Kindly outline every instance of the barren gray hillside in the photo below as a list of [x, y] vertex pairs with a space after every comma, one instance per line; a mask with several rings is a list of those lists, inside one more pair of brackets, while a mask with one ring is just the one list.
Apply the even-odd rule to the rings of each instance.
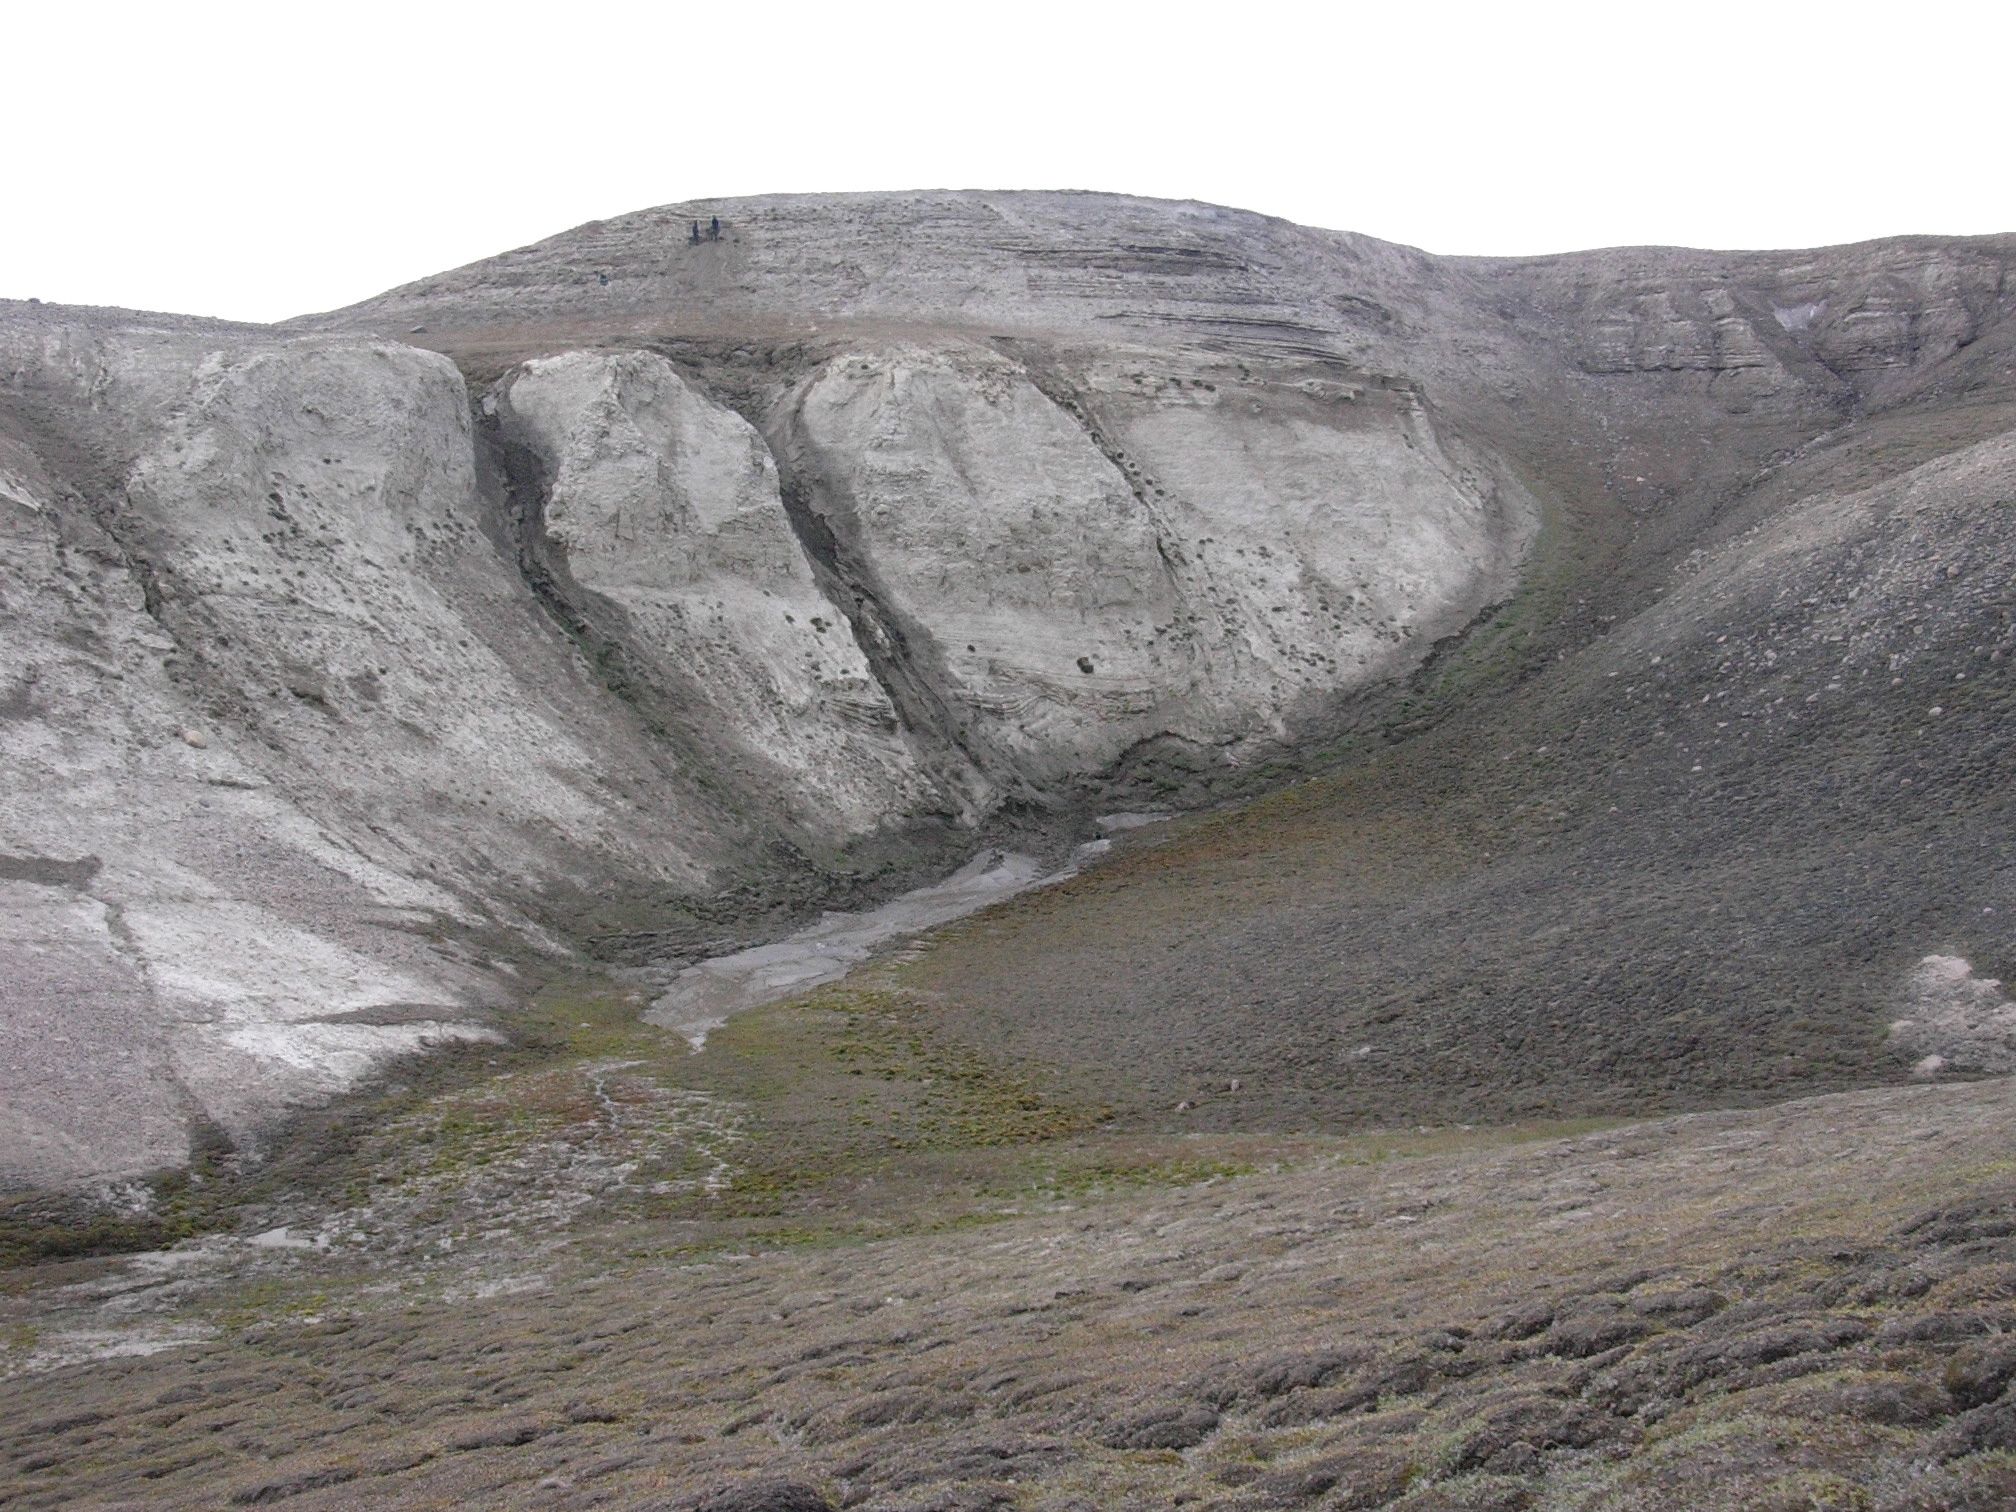
[[[2016, 237], [1912, 238], [1789, 253], [1619, 249], [1533, 259], [1451, 258], [1205, 205], [1082, 194], [936, 192], [731, 200], [644, 210], [274, 328], [0, 302], [0, 1252], [23, 1267], [0, 1322], [10, 1411], [34, 1426], [0, 1476], [0, 1501], [534, 1506], [1911, 1507], [2006, 1505], [2010, 1482], [2007, 1096], [2016, 1062], [2016, 425]], [[1030, 873], [1105, 835], [1093, 865], [879, 957], [840, 985], [793, 973], [858, 909], [1010, 848]], [[786, 987], [685, 1040], [667, 1002], [727, 956]]]

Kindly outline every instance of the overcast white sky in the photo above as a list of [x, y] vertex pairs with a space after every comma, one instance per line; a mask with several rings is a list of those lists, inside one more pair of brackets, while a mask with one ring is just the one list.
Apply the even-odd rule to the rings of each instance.
[[768, 192], [945, 187], [1094, 189], [1204, 199], [1456, 253], [1527, 253], [1639, 242], [1734, 247], [1805, 246], [1899, 233], [2016, 231], [2010, 71], [2016, 64], [2016, 6], [1693, 4], [1378, 4], [933, 4], [567, 3], [99, 4], [14, 5], [0, 22], [8, 144], [0, 186], [0, 294], [267, 320], [336, 306], [595, 218], [674, 200]]

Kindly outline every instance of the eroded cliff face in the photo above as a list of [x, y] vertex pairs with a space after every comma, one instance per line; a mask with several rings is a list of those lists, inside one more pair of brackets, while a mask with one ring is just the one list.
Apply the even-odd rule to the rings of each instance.
[[1572, 327], [1571, 354], [1588, 373], [1682, 372], [1763, 375], [1730, 386], [1733, 398], [1757, 399], [1799, 377], [1842, 395], [1876, 396], [1896, 389], [1898, 379], [1936, 367], [1998, 326], [2010, 263], [2006, 247], [1915, 239], [1818, 253], [1713, 255], [1651, 248], [1521, 262], [1501, 260], [1476, 264], [1500, 280], [1517, 280], [1524, 298]]
[[[951, 866], [1003, 812], [1064, 835], [1114, 765], [1166, 747], [1227, 770], [1289, 748], [1349, 698], [1397, 679], [1519, 585], [1544, 509], [1608, 542], [1651, 521], [1677, 538], [1751, 488], [1767, 463], [1866, 410], [1989, 391], [2009, 377], [2009, 244], [1903, 244], [1793, 256], [1624, 253], [1518, 263], [1459, 262], [1211, 207], [1081, 196], [915, 195], [724, 205], [722, 239], [690, 240], [691, 206], [613, 220], [282, 330], [16, 305], [0, 308], [0, 981], [0, 1178], [75, 1181], [179, 1160], [205, 1125], [245, 1142], [277, 1111], [340, 1087], [417, 1043], [494, 1033], [528, 970], [619, 941], [675, 954], [753, 938], [793, 911]], [[1649, 547], [1620, 566], [1665, 570]]]
[[1415, 394], [1365, 378], [1279, 378], [1184, 354], [1059, 355], [1038, 376], [991, 350], [902, 348], [831, 359], [791, 398], [786, 432], [813, 511], [930, 661], [966, 739], [1037, 782], [1096, 770], [1139, 742], [1164, 735], [1227, 748], [1259, 736], [1282, 737], [1309, 695], [1337, 694], [1408, 665], [1426, 644], [1508, 590], [1538, 513], [1523, 492], [1449, 462]]
[[[328, 784], [333, 807], [346, 807], [360, 766], [355, 728], [336, 738], [353, 753], [298, 771], [296, 757], [326, 751], [336, 728], [301, 697], [350, 699], [323, 661], [343, 649], [389, 664], [379, 646], [340, 642], [362, 610], [331, 619], [293, 600], [340, 592], [337, 581], [280, 585], [277, 558], [292, 554], [275, 480], [246, 475], [262, 445], [253, 402], [287, 366], [242, 365], [162, 337], [123, 338], [69, 324], [10, 325], [6, 362], [15, 396], [31, 395], [39, 415], [9, 415], [10, 484], [0, 509], [7, 612], [0, 620], [8, 689], [0, 731], [0, 812], [7, 920], [4, 1141], [14, 1171], [73, 1177], [180, 1160], [194, 1118], [246, 1134], [254, 1112], [342, 1084], [379, 1051], [475, 1026], [359, 1024], [348, 1015], [393, 1004], [431, 1006], [446, 1021], [484, 995], [465, 953], [428, 950], [419, 932], [465, 908], [423, 873], [329, 832], [291, 793]], [[417, 516], [431, 466], [452, 455], [462, 419], [433, 362], [414, 353], [385, 354], [386, 367], [435, 378], [444, 434], [430, 437], [425, 406], [362, 457], [363, 425], [331, 441], [359, 491], [390, 481]], [[355, 368], [323, 394], [359, 414], [351, 378], [382, 392], [401, 385], [363, 348]], [[394, 512], [346, 522], [360, 530], [401, 529]], [[196, 656], [220, 674], [198, 688], [187, 677]], [[336, 523], [319, 509], [302, 525], [320, 537]], [[347, 554], [360, 548], [346, 539], [317, 550]], [[313, 359], [327, 384], [335, 353]]]
[[4, 716], [0, 716], [0, 884], [8, 893], [7, 1013], [0, 1016], [8, 1168], [50, 1178], [128, 1171], [182, 1158], [193, 1128], [247, 1140], [276, 1109], [344, 1087], [394, 1053], [440, 1039], [489, 1036], [487, 1013], [517, 997], [525, 960], [565, 952], [568, 915], [615, 888], [701, 893], [749, 828], [674, 768], [626, 704], [609, 697], [481, 531], [471, 418], [461, 377], [436, 355], [373, 341], [275, 342], [244, 331], [155, 329], [36, 313], [0, 331], [8, 383], [5, 503]]
[[810, 831], [853, 836], [935, 804], [972, 820], [1008, 794], [1052, 802], [1144, 741], [1168, 738], [1225, 749], [1286, 738], [1298, 712], [1412, 664], [1426, 645], [1509, 591], [1538, 515], [1534, 500], [1484, 466], [1452, 462], [1413, 388], [1390, 379], [1264, 375], [1178, 353], [1052, 354], [1039, 368], [977, 343], [905, 343], [846, 351], [819, 363], [758, 410], [772, 442], [653, 352], [568, 353], [511, 369], [483, 402], [505, 440], [540, 460], [540, 506], [531, 549], [575, 608], [644, 665], [672, 707], [711, 709], [740, 756], [715, 745], [710, 764], [770, 764], [770, 793]]
[[1910, 238], [1819, 250], [1719, 254], [1677, 249], [1625, 249], [1533, 259], [1457, 259], [1451, 263], [1488, 294], [1496, 314], [1549, 341], [1560, 395], [1587, 407], [1583, 443], [1606, 491], [1633, 512], [1680, 519], [1685, 530], [1811, 440], [1900, 407], [1972, 406], [2006, 391], [2016, 367], [2016, 327], [2009, 321], [2016, 237]]
[[525, 445], [541, 462], [546, 486], [531, 549], [584, 611], [604, 619], [604, 635], [621, 644], [720, 765], [744, 766], [782, 814], [811, 833], [838, 839], [867, 833], [929, 806], [936, 796], [913, 756], [888, 695], [872, 675], [847, 614], [821, 591], [784, 509], [777, 467], [760, 435], [745, 419], [697, 391], [660, 355], [629, 352], [610, 355], [571, 353], [528, 363], [508, 377], [485, 402], [507, 438]]
[[1180, 721], [1182, 702], [1199, 684], [1193, 615], [1167, 557], [1167, 534], [1110, 458], [1012, 362], [987, 351], [912, 348], [842, 355], [821, 366], [792, 402], [788, 432], [810, 512], [852, 574], [872, 585], [879, 605], [951, 714], [947, 732], [989, 766], [1017, 769], [1037, 782], [1108, 762], [1161, 714]]
[[[563, 352], [514, 365], [473, 405], [460, 373], [442, 356], [369, 337], [294, 338], [32, 311], [6, 325], [10, 689], [4, 726], [11, 943], [9, 1146], [16, 1171], [68, 1179], [179, 1160], [206, 1125], [242, 1143], [276, 1110], [348, 1085], [394, 1051], [494, 1033], [486, 1012], [513, 999], [515, 967], [711, 896], [845, 865], [848, 848], [937, 825], [912, 853], [947, 861], [1004, 800], [1057, 808], [1134, 745], [1164, 736], [1230, 750], [1284, 739], [1303, 700], [1395, 671], [1430, 637], [1507, 588], [1532, 512], [1457, 474], [1414, 400], [1350, 385], [1280, 387], [1212, 365], [1139, 359], [1044, 369], [969, 342], [863, 348], [810, 365], [749, 420], [655, 351]], [[109, 1119], [87, 1089], [120, 1088]]]

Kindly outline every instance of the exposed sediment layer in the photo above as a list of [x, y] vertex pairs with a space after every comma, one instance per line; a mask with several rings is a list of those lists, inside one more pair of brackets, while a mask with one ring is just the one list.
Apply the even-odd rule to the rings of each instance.
[[[1215, 208], [1093, 196], [939, 194], [764, 200], [623, 216], [279, 330], [19, 304], [0, 305], [0, 888], [8, 902], [0, 959], [0, 1177], [76, 1181], [177, 1161], [206, 1127], [249, 1141], [270, 1117], [429, 1039], [490, 1033], [523, 968], [625, 932], [662, 931], [669, 948], [737, 945], [813, 899], [885, 889], [954, 859], [997, 814], [1068, 813], [1115, 763], [1170, 744], [1221, 768], [1289, 749], [1341, 702], [1391, 682], [1515, 587], [1544, 513], [1593, 561], [1585, 612], [1625, 611], [1732, 508], [1770, 505], [1773, 470], [1825, 433], [1899, 405], [1970, 411], [2010, 378], [2009, 240], [1894, 243], [1800, 254], [1617, 253], [1519, 262], [1452, 260]], [[687, 233], [718, 211], [719, 240]]]

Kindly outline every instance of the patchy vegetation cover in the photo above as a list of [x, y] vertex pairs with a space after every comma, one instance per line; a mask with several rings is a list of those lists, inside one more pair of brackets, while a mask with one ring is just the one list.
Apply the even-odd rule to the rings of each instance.
[[[1210, 207], [1072, 194], [777, 198], [640, 212], [276, 329], [14, 304], [0, 306], [0, 1312], [0, 1503], [38, 1505], [834, 1507], [1989, 1508], [2016, 1498], [2010, 1128], [2012, 867], [2016, 622], [2016, 241], [1911, 239], [1791, 254], [1624, 250], [1536, 260], [1453, 260]], [[889, 901], [1002, 846], [1013, 898], [892, 946], [889, 920], [943, 920], [944, 891]]]

